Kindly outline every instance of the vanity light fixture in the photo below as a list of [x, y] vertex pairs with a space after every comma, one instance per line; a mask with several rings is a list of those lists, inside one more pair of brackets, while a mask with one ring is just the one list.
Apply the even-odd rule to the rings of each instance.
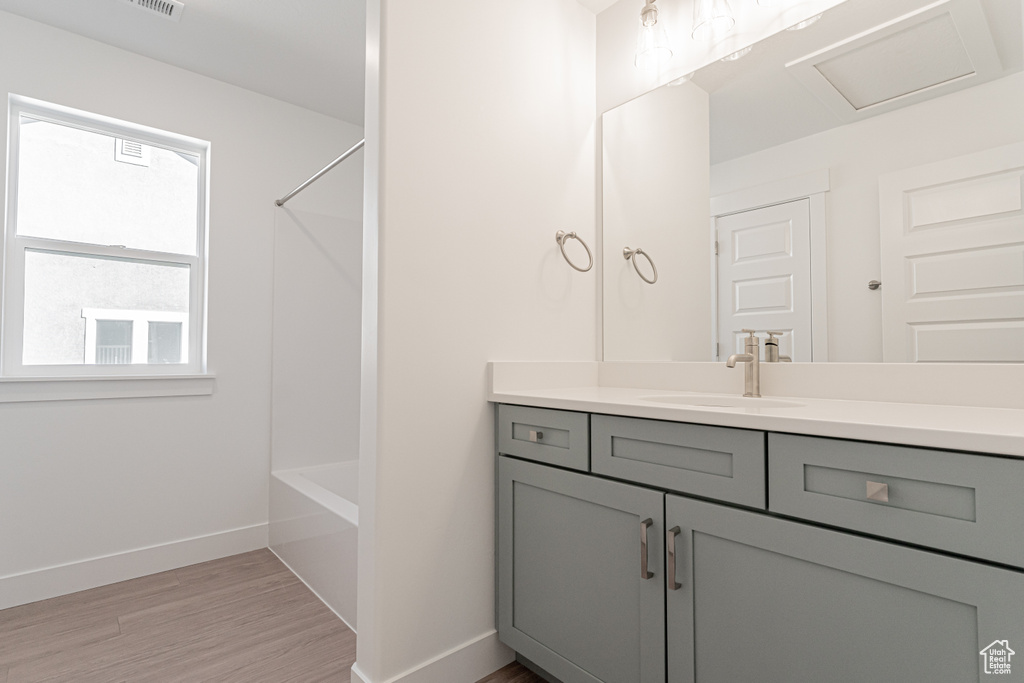
[[640, 23], [638, 33], [635, 61], [636, 68], [642, 71], [657, 72], [672, 56], [663, 21], [659, 21], [659, 14], [654, 0], [646, 0], [640, 15]]
[[724, 62], [728, 62], [735, 61], [745, 56], [751, 52], [753, 48], [752, 45], [743, 48], [724, 57], [720, 61]]
[[699, 40], [708, 40], [719, 36], [729, 31], [735, 24], [735, 18], [728, 0], [694, 0], [694, 17], [692, 33], [693, 38]]
[[823, 15], [820, 13], [818, 14], [787, 28], [788, 31], [795, 31], [804, 29], [812, 25], [822, 18]]
[[670, 87], [680, 86], [689, 81], [690, 81], [693, 75], [693, 71], [691, 73], [684, 75], [669, 81], [666, 85]]

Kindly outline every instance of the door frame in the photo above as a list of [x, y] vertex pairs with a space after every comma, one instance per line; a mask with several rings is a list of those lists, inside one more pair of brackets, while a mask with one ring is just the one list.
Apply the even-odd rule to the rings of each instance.
[[710, 204], [711, 259], [712, 323], [711, 356], [713, 360], [722, 360], [719, 353], [718, 308], [718, 259], [717, 218], [803, 199], [809, 199], [810, 263], [811, 287], [811, 359], [816, 362], [828, 361], [827, 269], [826, 236], [826, 194], [830, 189], [829, 169], [825, 168], [795, 176], [711, 197]]

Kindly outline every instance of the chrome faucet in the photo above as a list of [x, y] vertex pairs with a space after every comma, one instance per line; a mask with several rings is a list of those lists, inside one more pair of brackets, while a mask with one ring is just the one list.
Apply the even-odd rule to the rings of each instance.
[[744, 329], [741, 331], [749, 335], [745, 341], [745, 354], [734, 354], [728, 357], [726, 364], [728, 368], [734, 368], [737, 362], [742, 362], [746, 364], [744, 368], [744, 397], [760, 397], [759, 359], [760, 355], [760, 340], [755, 334], [755, 330]]
[[765, 362], [769, 363], [782, 362], [793, 362], [789, 356], [779, 354], [778, 338], [785, 333], [777, 331], [768, 331], [769, 338], [765, 342]]

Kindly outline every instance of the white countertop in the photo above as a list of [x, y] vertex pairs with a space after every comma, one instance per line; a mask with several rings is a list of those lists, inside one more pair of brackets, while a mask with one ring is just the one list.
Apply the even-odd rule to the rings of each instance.
[[503, 386], [501, 382], [492, 382], [488, 398], [492, 402], [742, 428], [922, 446], [1024, 457], [1024, 409], [795, 397], [770, 396], [765, 400], [786, 399], [802, 404], [794, 407], [749, 407], [737, 408], [705, 407], [659, 403], [658, 397], [687, 395], [710, 395], [702, 392], [586, 385], [557, 388], [530, 388]]

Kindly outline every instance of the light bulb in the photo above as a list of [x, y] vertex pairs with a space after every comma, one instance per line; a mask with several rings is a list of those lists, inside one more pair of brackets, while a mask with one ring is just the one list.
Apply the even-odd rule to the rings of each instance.
[[656, 72], [669, 61], [673, 54], [668, 45], [668, 40], [663, 21], [659, 21], [657, 8], [653, 5], [655, 0], [646, 0], [646, 4], [641, 12], [635, 59], [635, 67], [641, 71]]
[[694, 0], [694, 17], [692, 37], [698, 40], [707, 40], [721, 35], [729, 31], [735, 24], [735, 19], [730, 6], [727, 0]]
[[822, 18], [822, 14], [818, 14], [796, 24], [786, 29], [790, 31], [795, 31], [804, 29], [812, 25]]
[[754, 46], [748, 46], [741, 49], [722, 58], [720, 61], [724, 62], [728, 62], [735, 61], [745, 56], [750, 53]]

